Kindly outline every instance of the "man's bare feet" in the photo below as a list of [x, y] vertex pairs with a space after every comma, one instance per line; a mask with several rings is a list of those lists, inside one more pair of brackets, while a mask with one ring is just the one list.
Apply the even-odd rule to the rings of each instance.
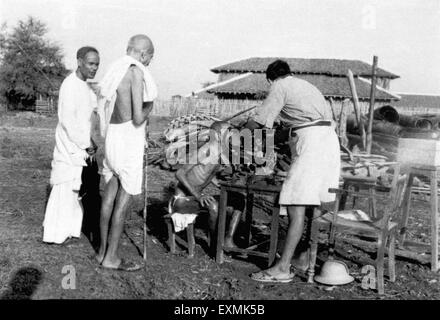
[[107, 257], [106, 257], [102, 260], [101, 264], [104, 268], [108, 268], [115, 269], [121, 264], [122, 259], [118, 258], [112, 260]]
[[308, 270], [309, 264], [309, 257], [308, 252], [306, 252], [294, 257], [291, 261], [291, 264], [294, 268], [299, 270], [305, 272]]
[[287, 269], [283, 268], [278, 264], [276, 264], [271, 267], [265, 270], [268, 274], [276, 276], [281, 275], [285, 275], [290, 274], [291, 270], [290, 269], [290, 264]]
[[119, 259], [119, 262], [116, 263], [112, 262], [107, 261], [109, 260], [104, 259], [101, 265], [103, 268], [121, 271], [136, 271], [141, 269], [142, 265], [136, 263], [131, 261], [127, 261], [124, 259]]
[[276, 265], [266, 270], [265, 270], [251, 274], [251, 279], [261, 282], [287, 283], [292, 281], [295, 275], [295, 273], [290, 271], [290, 267], [286, 272], [286, 270], [282, 270]]
[[62, 243], [59, 245], [66, 246], [70, 246], [78, 243], [79, 242], [79, 238], [70, 237], [68, 238]]
[[98, 253], [94, 256], [95, 260], [100, 264], [103, 262], [105, 255], [106, 249], [101, 246], [100, 247]]
[[237, 248], [237, 246], [234, 242], [232, 238], [230, 238], [226, 237], [225, 240], [225, 247], [230, 248]]
[[309, 263], [308, 258], [306, 261], [298, 259], [292, 259], [291, 263], [294, 268], [304, 272], [308, 271]]
[[104, 258], [104, 254], [101, 254], [99, 253], [94, 256], [94, 257], [96, 261], [100, 264], [102, 263]]

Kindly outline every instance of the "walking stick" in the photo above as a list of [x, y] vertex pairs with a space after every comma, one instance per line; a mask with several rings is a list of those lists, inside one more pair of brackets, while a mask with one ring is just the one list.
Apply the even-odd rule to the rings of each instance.
[[148, 157], [148, 127], [149, 121], [147, 118], [146, 122], [147, 121], [145, 128], [145, 132], [146, 144], [144, 150], [144, 184], [144, 198], [143, 219], [143, 256], [145, 268], [146, 268], [147, 250], [147, 208], [148, 200], [147, 191], [148, 181], [147, 177]]

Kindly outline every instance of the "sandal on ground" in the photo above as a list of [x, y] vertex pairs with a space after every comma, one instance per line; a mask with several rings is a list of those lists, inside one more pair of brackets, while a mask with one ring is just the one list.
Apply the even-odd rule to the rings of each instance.
[[106, 267], [101, 264], [100, 266], [101, 268], [115, 270], [120, 271], [124, 271], [131, 272], [140, 270], [142, 267], [143, 266], [134, 262], [125, 260], [126, 259], [121, 259], [121, 263], [116, 268], [110, 267]]
[[278, 283], [287, 283], [292, 282], [295, 276], [295, 273], [290, 272], [287, 276], [283, 275], [279, 275], [277, 276], [269, 274], [266, 270], [265, 270], [251, 274], [251, 279], [261, 282]]

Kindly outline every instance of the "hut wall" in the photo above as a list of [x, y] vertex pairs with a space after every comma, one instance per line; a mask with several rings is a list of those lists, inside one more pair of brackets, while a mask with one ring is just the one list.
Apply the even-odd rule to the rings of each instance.
[[440, 115], [440, 105], [438, 108], [434, 107], [422, 107], [414, 106], [410, 107], [402, 106], [393, 106], [399, 113], [407, 115], [427, 114], [436, 114]]
[[390, 79], [384, 78], [378, 78], [378, 80], [377, 84], [383, 88], [387, 90], [391, 89], [390, 88]]
[[[341, 113], [342, 105], [345, 104], [345, 111], [348, 115], [354, 113], [354, 106], [352, 100], [347, 98], [345, 99], [337, 99], [329, 97], [326, 97], [326, 101], [329, 107], [332, 111], [334, 119], [338, 121]], [[369, 101], [359, 101], [359, 105], [361, 114], [366, 114], [369, 112], [369, 108], [370, 104]], [[384, 101], [376, 101], [373, 109], [379, 108], [386, 105], [390, 105], [390, 102]]]
[[[164, 100], [156, 100], [151, 114], [157, 116], [164, 116], [175, 117], [195, 113], [200, 113], [212, 115], [221, 118], [225, 118], [238, 112], [261, 104], [263, 100], [241, 99], [221, 99], [217, 98], [211, 99], [196, 98], [192, 97], [190, 98]], [[329, 108], [331, 108], [334, 120], [338, 121], [341, 114], [341, 109], [343, 102], [345, 105], [345, 113], [348, 115], [354, 113], [354, 107], [352, 101], [349, 99], [342, 100], [344, 99], [325, 98]], [[367, 114], [369, 107], [369, 102], [360, 101], [361, 114]], [[391, 104], [388, 102], [376, 102], [375, 108]], [[255, 109], [243, 115], [244, 118], [254, 113]]]
[[[390, 79], [388, 78], [377, 78], [377, 85], [387, 90], [391, 89], [390, 88]], [[362, 76], [362, 77], [371, 81], [371, 77], [369, 76]]]

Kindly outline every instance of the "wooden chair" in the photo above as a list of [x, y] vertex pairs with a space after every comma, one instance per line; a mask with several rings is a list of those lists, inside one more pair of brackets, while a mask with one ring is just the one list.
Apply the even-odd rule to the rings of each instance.
[[[399, 210], [401, 203], [403, 189], [406, 179], [399, 179], [400, 167], [396, 164], [391, 189], [389, 195], [375, 195], [370, 192], [358, 192], [340, 189], [329, 189], [330, 192], [336, 193], [336, 199], [334, 207], [334, 212], [338, 213], [340, 206], [340, 201], [343, 196], [353, 196], [365, 198], [370, 200], [373, 196], [378, 199], [384, 199], [387, 203], [382, 218], [374, 222], [360, 221], [354, 221], [338, 217], [338, 214], [333, 214], [329, 212], [319, 216], [320, 211], [315, 209], [311, 233], [311, 241], [310, 262], [308, 272], [308, 282], [313, 283], [314, 271], [316, 263], [319, 231], [323, 229], [330, 230], [329, 245], [329, 252], [332, 256], [334, 252], [336, 231], [352, 237], [340, 239], [354, 244], [369, 247], [374, 246], [377, 254], [375, 262], [377, 287], [379, 294], [384, 294], [384, 260], [385, 250], [388, 254], [388, 273], [390, 282], [394, 282], [396, 278], [395, 269], [395, 245], [396, 233], [398, 229], [398, 222], [392, 219]], [[356, 237], [369, 237], [372, 241], [368, 241], [364, 238], [360, 239]]]
[[[372, 195], [369, 201], [369, 214], [372, 219], [377, 217], [375, 190], [377, 186], [377, 177], [358, 177], [354, 176], [352, 177], [343, 177], [343, 184], [342, 189], [346, 190], [350, 190], [352, 187], [354, 191], [359, 192], [362, 190], [367, 190]], [[347, 195], [343, 194], [340, 199], [339, 210], [344, 210], [347, 200]], [[352, 207], [355, 207], [356, 200], [356, 196], [353, 196], [353, 202]]]

